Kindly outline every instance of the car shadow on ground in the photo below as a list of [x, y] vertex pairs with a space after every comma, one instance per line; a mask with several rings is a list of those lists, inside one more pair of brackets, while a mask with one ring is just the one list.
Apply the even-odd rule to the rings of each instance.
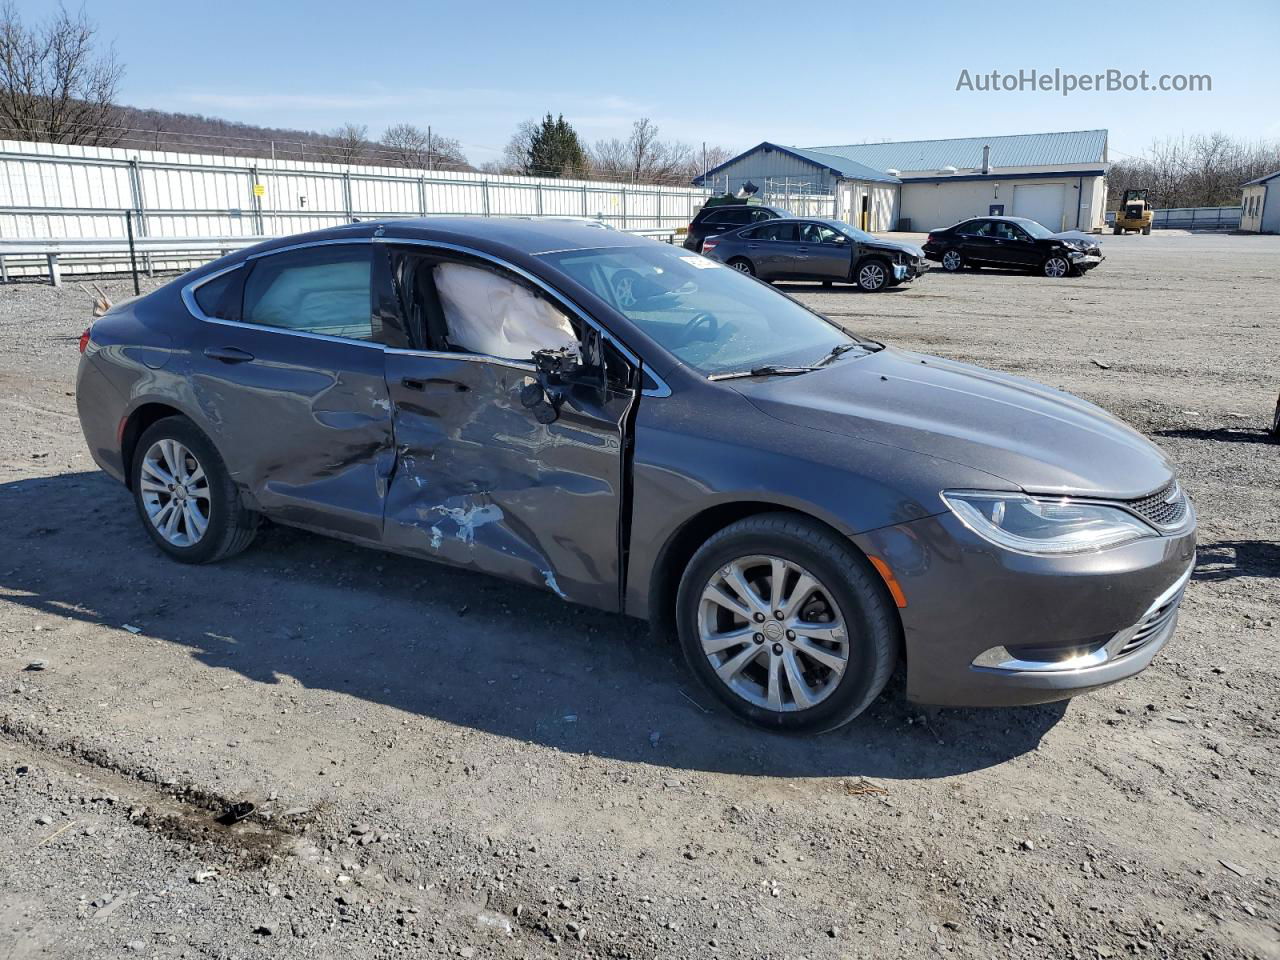
[[1227, 540], [1201, 544], [1197, 548], [1197, 559], [1193, 575], [1194, 580], [1213, 582], [1242, 578], [1280, 578], [1280, 544], [1264, 541]]
[[1260, 429], [1224, 428], [1176, 428], [1154, 431], [1154, 434], [1159, 437], [1241, 443], [1271, 443], [1280, 444], [1268, 431]]
[[990, 767], [1033, 750], [1067, 710], [1064, 703], [1015, 709], [923, 711], [903, 701], [900, 677], [865, 715], [841, 731], [822, 737], [791, 737], [746, 727], [721, 713], [684, 670], [677, 647], [653, 639], [645, 623], [564, 603], [551, 594], [476, 573], [375, 551], [286, 528], [268, 527], [250, 551], [220, 564], [193, 568], [166, 559], [145, 536], [126, 489], [95, 471], [0, 483], [0, 587], [6, 600], [44, 613], [118, 628], [121, 646], [133, 640], [122, 626], [140, 627], [139, 644], [154, 638], [188, 648], [198, 662], [271, 685], [287, 675], [308, 688], [324, 690], [555, 749], [686, 769], [782, 777], [839, 776], [934, 778]]

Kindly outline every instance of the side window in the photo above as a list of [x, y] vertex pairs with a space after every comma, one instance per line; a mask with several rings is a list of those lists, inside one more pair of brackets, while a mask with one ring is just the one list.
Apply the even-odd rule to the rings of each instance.
[[234, 321], [240, 319], [240, 294], [244, 271], [243, 266], [223, 274], [199, 286], [194, 292], [194, 297], [199, 308], [207, 317]]
[[528, 362], [536, 350], [579, 347], [579, 338], [568, 316], [554, 303], [521, 282], [495, 270], [461, 263], [436, 263], [432, 272], [442, 320], [442, 330], [431, 338], [433, 348]]
[[986, 228], [989, 222], [980, 220], [973, 220], [962, 224], [956, 228], [956, 233], [963, 236], [986, 236]]
[[992, 237], [996, 236], [994, 229], [995, 224], [991, 221], [980, 221], [975, 224], [973, 229], [967, 232], [972, 236], [985, 237]]
[[762, 209], [755, 209], [750, 211], [751, 217], [751, 222], [762, 222], [778, 218], [772, 211]]
[[754, 227], [746, 230], [739, 234], [739, 239], [754, 240], [762, 239], [762, 228], [758, 227]]
[[756, 228], [755, 232], [760, 240], [766, 240], [788, 242], [795, 242], [797, 238], [797, 225], [789, 222], [771, 223]]
[[801, 242], [816, 244], [843, 242], [839, 233], [831, 228], [821, 224], [811, 223], [801, 224]]
[[244, 285], [243, 322], [294, 331], [367, 341], [379, 340], [373, 327], [371, 299], [371, 245], [362, 244], [347, 246], [321, 246], [265, 256], [255, 263]]

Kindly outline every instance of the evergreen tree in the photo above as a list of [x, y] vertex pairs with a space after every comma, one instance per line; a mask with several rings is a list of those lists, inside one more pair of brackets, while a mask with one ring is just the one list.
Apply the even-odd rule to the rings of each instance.
[[524, 160], [524, 173], [535, 176], [581, 178], [585, 177], [588, 171], [588, 160], [586, 151], [575, 130], [561, 115], [556, 119], [549, 113], [531, 130]]

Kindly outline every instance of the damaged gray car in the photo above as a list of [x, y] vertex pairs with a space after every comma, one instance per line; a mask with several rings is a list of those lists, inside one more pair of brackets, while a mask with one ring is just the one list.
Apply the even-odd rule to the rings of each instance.
[[474, 569], [551, 591], [565, 600], [647, 619], [677, 635], [692, 671], [733, 714], [771, 728], [814, 732], [838, 727], [866, 709], [901, 663], [910, 699], [942, 705], [1015, 705], [1055, 700], [1138, 674], [1170, 638], [1194, 556], [1195, 514], [1163, 454], [1137, 433], [1088, 402], [1016, 377], [896, 349], [849, 333], [757, 280], [684, 249], [575, 223], [494, 218], [363, 223], [265, 243], [209, 264], [100, 317], [82, 337], [76, 403], [93, 458], [131, 490], [143, 528], [161, 551], [184, 563], [219, 561], [248, 547], [262, 517], [373, 547]]

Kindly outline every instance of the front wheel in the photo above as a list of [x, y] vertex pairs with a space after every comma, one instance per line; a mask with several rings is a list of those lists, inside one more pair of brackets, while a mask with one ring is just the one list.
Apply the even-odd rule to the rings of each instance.
[[1146, 236], [1150, 235], [1152, 231], [1152, 227], [1149, 225], [1142, 228], [1142, 235]]
[[1059, 278], [1067, 276], [1071, 271], [1071, 265], [1067, 258], [1058, 255], [1054, 255], [1046, 259], [1042, 265], [1042, 272], [1044, 276], [1052, 278]]
[[879, 259], [870, 259], [858, 264], [855, 280], [858, 287], [865, 292], [878, 292], [888, 287], [892, 272], [891, 268], [887, 262]]
[[945, 251], [942, 256], [941, 261], [942, 268], [950, 272], [957, 272], [963, 268], [965, 264], [964, 257], [958, 249], [953, 248]]
[[239, 553], [253, 541], [257, 527], [257, 515], [245, 509], [221, 457], [209, 439], [190, 421], [183, 417], [169, 417], [156, 422], [143, 433], [136, 446], [132, 467], [132, 486], [137, 509], [145, 530], [160, 549], [174, 559], [188, 563], [209, 563]]
[[756, 276], [752, 263], [744, 258], [736, 258], [729, 261], [728, 265], [734, 269], [749, 276]]
[[896, 663], [901, 627], [882, 583], [861, 553], [828, 529], [810, 518], [778, 513], [758, 515], [736, 522], [713, 536], [696, 553], [683, 574], [677, 597], [677, 620], [681, 645], [692, 672], [737, 717], [764, 727], [792, 732], [819, 733], [840, 727], [864, 711], [884, 687]]

